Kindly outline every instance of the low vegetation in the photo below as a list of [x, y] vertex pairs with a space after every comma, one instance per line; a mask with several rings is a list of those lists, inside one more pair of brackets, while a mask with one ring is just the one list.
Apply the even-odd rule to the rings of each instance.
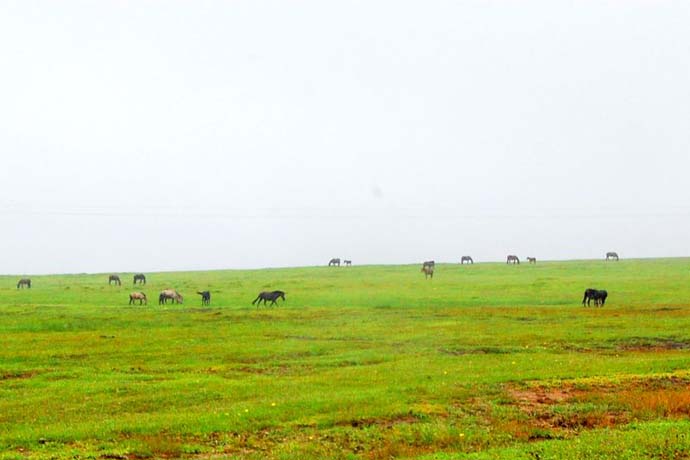
[[[131, 274], [121, 274], [122, 286], [108, 285], [108, 274], [92, 275], [33, 276], [31, 289], [16, 289], [19, 276], [0, 278], [0, 459], [139, 459], [154, 458], [229, 459], [558, 459], [690, 459], [690, 259], [659, 259], [649, 260], [542, 262], [535, 264], [436, 264], [434, 278], [426, 280], [418, 265], [330, 267], [204, 272], [147, 273], [147, 285], [133, 287]], [[609, 295], [604, 308], [582, 308], [582, 294], [587, 287], [606, 289]], [[270, 308], [250, 305], [259, 291], [285, 290], [287, 299]], [[157, 305], [159, 291], [174, 288], [184, 296], [184, 304]], [[149, 305], [129, 304], [129, 293], [141, 290], [148, 295]], [[202, 307], [198, 290], [212, 292], [212, 305]]]

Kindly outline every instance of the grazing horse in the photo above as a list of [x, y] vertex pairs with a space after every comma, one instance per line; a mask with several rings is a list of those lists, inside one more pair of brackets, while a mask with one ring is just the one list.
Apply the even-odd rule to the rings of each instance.
[[211, 295], [209, 291], [197, 291], [197, 294], [201, 295], [202, 305], [202, 306], [206, 306], [210, 305], [211, 297]]
[[532, 264], [536, 264], [537, 261], [535, 257], [527, 257], [527, 259], [528, 263]]
[[145, 293], [141, 292], [132, 292], [129, 296], [129, 305], [133, 305], [134, 301], [139, 300], [139, 304], [142, 305], [142, 302], [147, 305], [147, 298]]
[[109, 284], [110, 286], [112, 282], [116, 282], [114, 283], [119, 286], [121, 285], [121, 281], [118, 275], [115, 275], [113, 274], [109, 276]]
[[276, 302], [280, 297], [286, 302], [285, 296], [285, 292], [278, 290], [274, 291], [266, 291], [260, 292], [256, 299], [252, 303], [253, 306], [256, 302], [257, 309], [263, 300], [264, 306], [265, 306], [267, 301], [271, 301], [271, 304], [268, 306], [277, 305]]
[[344, 265], [347, 266], [351, 266], [352, 264], [351, 260], [343, 260]]
[[430, 276], [433, 280], [434, 269], [434, 265], [424, 265], [421, 270], [425, 275], [425, 279], [428, 279]]
[[181, 294], [175, 290], [171, 289], [167, 289], [162, 291], [159, 295], [159, 304], [167, 304], [167, 301], [171, 299], [173, 303], [183, 304], [183, 298]]
[[17, 284], [17, 289], [26, 287], [29, 288], [31, 288], [31, 279], [27, 278], [23, 278], [19, 280]]
[[465, 263], [472, 264], [474, 263], [472, 257], [470, 256], [462, 256], [461, 258], [461, 262], [459, 263], [463, 264]]
[[339, 267], [341, 262], [340, 258], [333, 258], [329, 261], [328, 265], [329, 267], [332, 266], [337, 266]]
[[607, 252], [606, 255], [606, 259], [607, 261], [611, 259], [618, 261], [619, 259], [619, 257], [617, 253], [615, 252]]
[[133, 278], [133, 284], [135, 284], [136, 286], [137, 282], [138, 282], [145, 285], [146, 283], [146, 278], [144, 274], [138, 273], [140, 274], [135, 274]]
[[505, 263], [509, 264], [511, 263], [516, 264], [514, 263], [520, 264], [520, 262], [519, 258], [515, 255], [508, 255], [507, 258], [507, 262]]
[[586, 301], [587, 306], [590, 306], [590, 301], [593, 300], [595, 301], [595, 306], [603, 307], [607, 298], [608, 294], [606, 290], [598, 290], [590, 288], [585, 290], [583, 299], [581, 304], [584, 306]]

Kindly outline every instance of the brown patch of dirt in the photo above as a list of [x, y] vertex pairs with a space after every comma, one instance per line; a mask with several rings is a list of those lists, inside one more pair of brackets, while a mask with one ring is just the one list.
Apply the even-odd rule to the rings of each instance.
[[562, 383], [557, 387], [536, 385], [529, 387], [507, 386], [506, 391], [512, 402], [528, 420], [524, 421], [511, 421], [515, 426], [511, 428], [509, 423], [503, 428], [515, 432], [516, 438], [533, 439], [534, 432], [541, 433], [545, 430], [547, 435], [577, 431], [587, 429], [613, 427], [628, 423], [633, 419], [643, 420], [664, 417], [687, 417], [690, 413], [690, 376], [664, 376], [666, 377], [638, 378], [619, 382], [583, 384], [575, 381]]
[[23, 372], [8, 372], [0, 374], [0, 381], [9, 380], [13, 380], [28, 379], [38, 374], [38, 371], [25, 371]]

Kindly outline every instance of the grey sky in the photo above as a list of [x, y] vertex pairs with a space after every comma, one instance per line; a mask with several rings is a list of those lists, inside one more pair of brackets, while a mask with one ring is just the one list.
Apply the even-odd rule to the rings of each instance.
[[0, 273], [22, 273], [227, 268], [322, 264], [335, 255], [361, 263], [402, 263], [431, 259], [456, 262], [465, 253], [480, 261], [503, 259], [508, 252], [545, 259], [602, 257], [605, 250], [618, 250], [622, 257], [687, 256], [690, 215], [690, 4], [686, 1], [322, 1], [251, 1], [211, 2], [46, 2], [4, 1], [0, 5]]

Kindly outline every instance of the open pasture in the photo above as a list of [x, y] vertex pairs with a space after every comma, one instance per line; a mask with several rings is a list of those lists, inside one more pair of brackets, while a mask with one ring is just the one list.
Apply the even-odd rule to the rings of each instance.
[[[690, 259], [541, 262], [535, 265], [479, 264], [436, 264], [435, 277], [426, 281], [419, 265], [331, 267], [202, 272], [146, 273], [147, 285], [133, 287], [131, 274], [121, 274], [122, 286], [108, 285], [108, 275], [32, 276], [32, 289], [16, 289], [19, 276], [0, 276], [0, 459], [132, 459], [136, 458], [261, 459], [408, 459], [690, 458]], [[582, 292], [589, 287], [607, 289], [609, 296], [604, 308], [582, 308]], [[285, 290], [287, 300], [271, 308], [250, 305], [260, 290]], [[158, 291], [172, 287], [184, 295], [184, 304], [157, 305]], [[149, 306], [128, 305], [129, 293], [140, 290], [148, 294]], [[212, 306], [203, 308], [196, 290], [212, 292]]]

